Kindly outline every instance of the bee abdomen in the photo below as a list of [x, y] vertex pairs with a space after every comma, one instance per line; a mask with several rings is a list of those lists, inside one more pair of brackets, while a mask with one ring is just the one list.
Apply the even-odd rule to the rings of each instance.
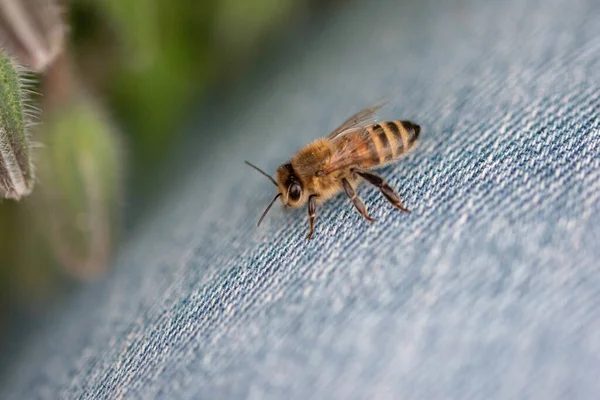
[[395, 121], [391, 121], [384, 124], [387, 131], [394, 139], [394, 156], [400, 156], [414, 146], [420, 134], [420, 126], [409, 121], [403, 120], [397, 120]]
[[388, 162], [403, 154], [411, 148], [418, 139], [420, 132], [420, 126], [409, 121], [402, 121], [398, 120], [379, 123], [371, 125], [368, 129], [369, 136], [367, 140], [371, 160], [370, 163], [377, 164]]
[[409, 148], [413, 146], [418, 139], [420, 134], [420, 130], [421, 130], [420, 126], [410, 121], [399, 121], [406, 130], [408, 138]]
[[369, 137], [372, 149], [373, 156], [378, 156], [379, 163], [388, 162], [403, 154], [411, 148], [418, 139], [420, 132], [420, 126], [409, 121], [398, 121], [391, 121], [375, 124], [369, 127]]

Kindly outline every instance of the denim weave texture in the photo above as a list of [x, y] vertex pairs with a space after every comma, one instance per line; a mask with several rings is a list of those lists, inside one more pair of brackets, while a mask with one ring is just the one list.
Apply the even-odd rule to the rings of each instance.
[[[195, 117], [180, 172], [172, 172], [172, 183], [153, 215], [140, 226], [121, 251], [111, 276], [101, 284], [84, 289], [25, 339], [0, 384], [1, 399], [240, 399], [599, 399], [600, 384], [600, 3], [596, 0], [419, 1], [405, 2], [377, 0], [351, 3], [286, 45], [269, 65], [229, 103]], [[379, 112], [380, 120], [407, 119], [422, 125], [419, 145], [399, 162], [379, 170], [413, 213], [406, 215], [392, 208], [375, 188], [363, 183], [356, 188], [376, 222], [371, 224], [361, 218], [343, 194], [317, 208], [315, 239], [307, 241], [307, 209], [285, 210], [278, 203], [258, 229], [255, 222], [275, 192], [273, 185], [242, 163], [247, 159], [272, 172], [303, 145], [329, 132], [351, 114], [386, 97], [388, 105]]]

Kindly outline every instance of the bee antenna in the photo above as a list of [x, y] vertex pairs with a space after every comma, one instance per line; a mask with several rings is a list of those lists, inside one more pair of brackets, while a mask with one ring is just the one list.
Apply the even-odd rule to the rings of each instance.
[[256, 166], [251, 163], [247, 161], [245, 161], [245, 163], [256, 170], [260, 173], [265, 176], [276, 186], [278, 186], [276, 181], [268, 174]]
[[257, 226], [259, 226], [266, 215], [271, 208], [274, 203], [281, 195], [281, 193], [278, 193], [269, 204], [261, 216], [258, 222]]

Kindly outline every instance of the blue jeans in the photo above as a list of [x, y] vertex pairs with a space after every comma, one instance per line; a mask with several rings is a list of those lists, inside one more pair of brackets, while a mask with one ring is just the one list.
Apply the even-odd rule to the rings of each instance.
[[[185, 174], [171, 172], [175, 180], [158, 213], [147, 219], [121, 252], [112, 276], [100, 285], [83, 290], [21, 345], [0, 385], [0, 399], [69, 398], [438, 399], [599, 399], [600, 386], [600, 3], [595, 0], [398, 2], [381, 0], [353, 3], [279, 54], [269, 71], [216, 116], [204, 114], [194, 132], [220, 132], [220, 139], [189, 138]], [[385, 97], [390, 102], [379, 114], [382, 120], [407, 119], [421, 124], [420, 144], [402, 160], [379, 171], [399, 193], [412, 214], [396, 212], [374, 187], [362, 185], [357, 188], [376, 223], [365, 222], [343, 194], [317, 208], [315, 237], [307, 242], [307, 209], [284, 210], [277, 204], [258, 229], [255, 221], [275, 192], [272, 184], [242, 163], [245, 158], [272, 172], [302, 145], [328, 132], [352, 113]]]

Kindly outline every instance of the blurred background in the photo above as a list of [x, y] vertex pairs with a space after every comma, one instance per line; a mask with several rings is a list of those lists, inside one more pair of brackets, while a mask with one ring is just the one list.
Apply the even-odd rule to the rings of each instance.
[[199, 103], [207, 104], [228, 97], [245, 78], [259, 69], [265, 54], [272, 52], [278, 42], [300, 25], [313, 22], [322, 14], [343, 6], [343, 0], [129, 0], [0, 0], [0, 48], [12, 63], [26, 67], [28, 83], [20, 89], [28, 105], [24, 111], [33, 121], [21, 153], [30, 157], [35, 175], [31, 191], [19, 200], [0, 198], [0, 342], [17, 316], [41, 314], [75, 288], [101, 278], [110, 272], [110, 264], [121, 243], [157, 197], [171, 156], [181, 140], [186, 123]]

